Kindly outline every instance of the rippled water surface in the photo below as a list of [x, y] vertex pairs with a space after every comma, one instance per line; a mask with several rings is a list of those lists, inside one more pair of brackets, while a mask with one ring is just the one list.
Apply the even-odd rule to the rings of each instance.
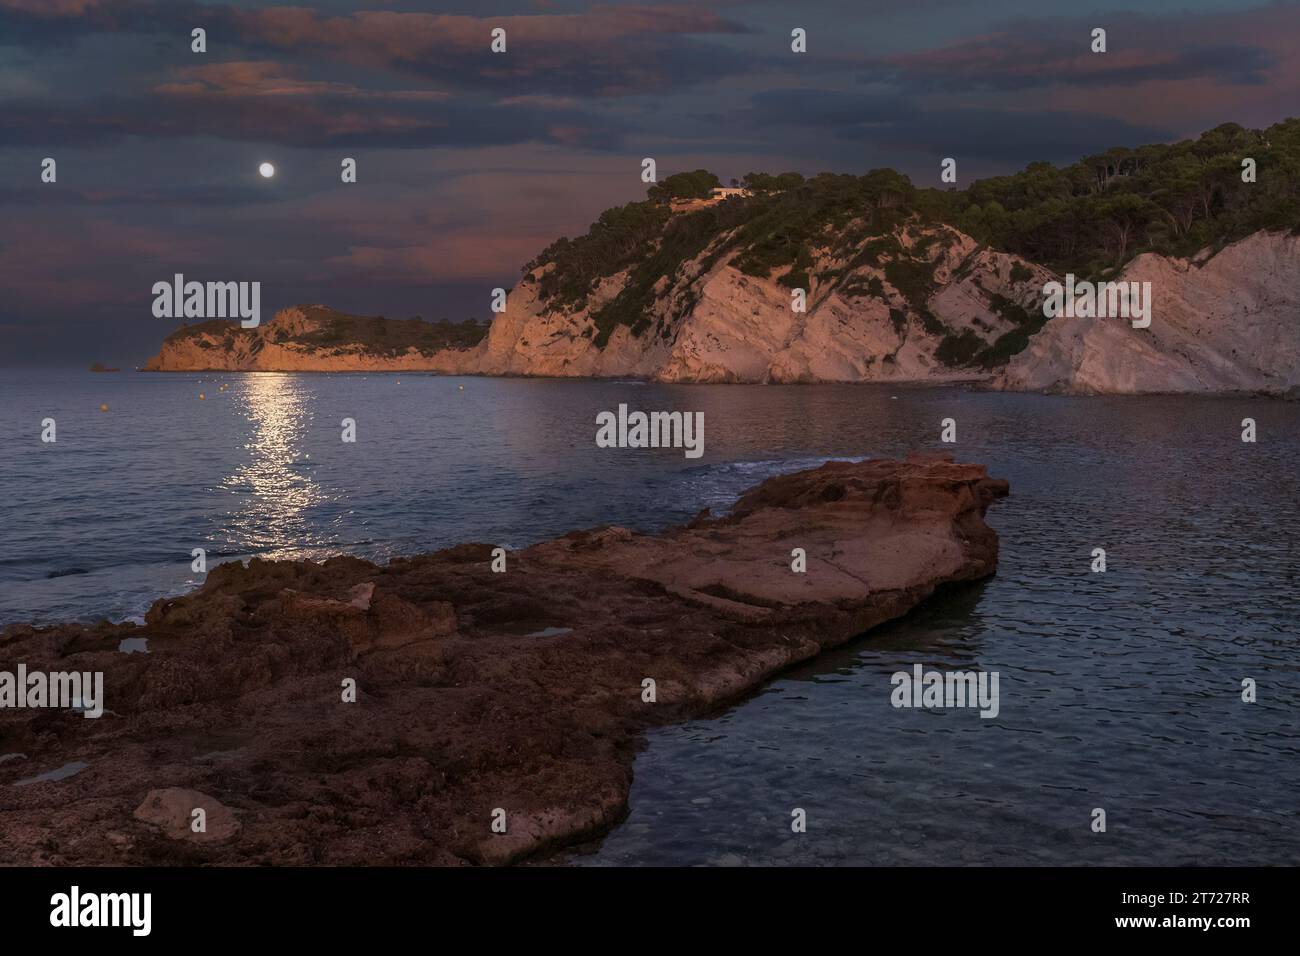
[[[649, 531], [726, 504], [761, 477], [836, 457], [897, 456], [914, 449], [939, 450], [940, 419], [957, 419], [956, 454], [1011, 480], [1012, 494], [989, 514], [1003, 541], [997, 577], [947, 595], [905, 619], [788, 674], [723, 714], [654, 732], [637, 762], [629, 819], [578, 863], [1300, 863], [1300, 612], [1300, 406], [1256, 399], [1043, 397], [887, 386], [707, 387], [381, 375], [162, 375], [0, 371], [0, 622], [139, 616], [153, 599], [194, 585], [190, 550], [202, 546], [216, 561], [249, 554], [319, 557], [343, 551], [380, 559], [475, 539], [517, 546], [578, 527], [617, 523]], [[594, 416], [622, 401], [634, 408], [704, 411], [706, 455], [693, 461], [674, 451], [596, 449]], [[999, 672], [1001, 714], [893, 709], [889, 675], [917, 664]], [[1242, 418], [1257, 419], [1259, 443], [1240, 442]], [[1088, 572], [1094, 547], [1107, 549], [1108, 573]], [[790, 833], [790, 810], [806, 809], [808, 833]], [[341, 419], [357, 420], [357, 443], [340, 442]], [[1241, 680], [1258, 682], [1258, 703], [1241, 703]], [[57, 443], [39, 441], [43, 418], [56, 419]], [[1089, 827], [1094, 807], [1107, 810], [1107, 833]]]

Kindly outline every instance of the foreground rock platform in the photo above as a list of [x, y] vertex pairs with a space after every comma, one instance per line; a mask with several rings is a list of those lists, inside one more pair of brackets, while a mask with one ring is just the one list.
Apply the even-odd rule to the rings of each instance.
[[[569, 534], [508, 555], [505, 573], [492, 572], [492, 544], [468, 544], [379, 566], [354, 558], [219, 565], [197, 592], [154, 603], [143, 624], [11, 626], [0, 633], [3, 669], [104, 672], [105, 715], [95, 720], [69, 710], [0, 709], [0, 759], [0, 785], [0, 861], [22, 864], [505, 864], [603, 834], [625, 815], [633, 758], [648, 727], [707, 713], [788, 667], [909, 611], [943, 585], [985, 578], [995, 572], [999, 542], [983, 515], [1009, 488], [979, 466], [920, 456], [901, 461], [836, 462], [767, 480], [742, 496], [730, 513], [650, 536], [615, 527]], [[120, 640], [147, 637], [148, 654], [117, 652]], [[208, 832], [193, 833], [187, 822], [194, 808], [203, 808]], [[790, 570], [794, 548], [807, 551], [807, 573]], [[80, 763], [76, 773], [16, 785]], [[492, 832], [496, 809], [504, 810], [506, 833]], [[356, 702], [343, 702], [347, 680], [356, 681]], [[655, 681], [655, 703], [643, 700], [646, 678]]]

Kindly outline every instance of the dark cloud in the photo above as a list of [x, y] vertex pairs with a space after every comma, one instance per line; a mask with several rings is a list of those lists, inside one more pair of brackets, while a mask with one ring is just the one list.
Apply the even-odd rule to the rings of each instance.
[[181, 89], [161, 92], [157, 96], [83, 101], [53, 110], [47, 101], [11, 101], [0, 115], [0, 141], [9, 145], [87, 147], [117, 142], [129, 136], [162, 139], [197, 136], [313, 148], [447, 148], [538, 142], [597, 149], [612, 148], [619, 140], [621, 123], [576, 109], [548, 109], [469, 102], [382, 99], [378, 105], [357, 102], [355, 96], [332, 93], [287, 96], [211, 95], [203, 91]]
[[21, 45], [27, 47], [39, 45], [66, 45], [91, 34], [151, 34], [173, 32], [188, 39], [191, 27], [206, 25], [212, 8], [190, 0], [0, 0], [0, 45]]
[[1260, 85], [1267, 82], [1268, 73], [1280, 62], [1276, 54], [1260, 47], [1241, 45], [1202, 46], [1180, 49], [1124, 49], [1096, 55], [1088, 49], [1086, 31], [1070, 40], [1004, 35], [986, 37], [942, 49], [880, 60], [873, 72], [865, 75], [875, 82], [887, 80], [911, 92], [968, 92], [978, 90], [1014, 91], [1053, 86], [1094, 87], [1116, 87], [1148, 82], [1214, 77], [1225, 83]]
[[[199, 25], [207, 29], [211, 55], [243, 55], [260, 51], [301, 58], [315, 65], [350, 64], [499, 94], [544, 92], [586, 96], [613, 96], [669, 90], [712, 81], [753, 70], [754, 58], [700, 37], [740, 35], [749, 31], [746, 25], [695, 4], [597, 5], [578, 11], [488, 16], [374, 9], [332, 14], [302, 6], [198, 4], [187, 0], [0, 0], [0, 42], [34, 46], [69, 43], [98, 33], [123, 37], [171, 35], [188, 51], [190, 29]], [[490, 52], [491, 31], [498, 26], [507, 31], [507, 54]]]
[[[1099, 88], [1132, 86], [1144, 83], [1212, 79], [1218, 84], [1262, 85], [1293, 51], [1292, 39], [1300, 29], [1300, 4], [1274, 3], [1251, 9], [1169, 14], [1115, 13], [1023, 20], [1004, 24], [997, 30], [929, 49], [904, 52], [871, 61], [864, 79], [889, 81], [910, 92], [968, 93], [972, 91], [1012, 92], [1051, 87]], [[1092, 31], [1099, 27], [1106, 30], [1107, 50], [1102, 53], [1092, 52]]]
[[1130, 123], [1125, 119], [1086, 112], [979, 108], [926, 110], [867, 131], [849, 130], [847, 138], [872, 140], [878, 145], [945, 156], [992, 160], [1012, 170], [1040, 160], [1064, 164], [1114, 146], [1166, 141], [1173, 138], [1168, 130]]
[[769, 124], [821, 127], [844, 132], [863, 126], [898, 120], [916, 112], [915, 104], [903, 96], [894, 94], [872, 94], [850, 91], [802, 88], [764, 91], [751, 96], [751, 109], [746, 116], [747, 125], [759, 127]]
[[1167, 140], [1171, 135], [1168, 130], [1132, 123], [1121, 118], [1080, 111], [1021, 110], [1008, 108], [921, 108], [913, 98], [827, 89], [788, 89], [755, 93], [744, 117], [748, 127], [781, 126], [808, 130], [807, 139], [830, 138], [871, 145], [875, 156], [888, 151], [986, 159], [1015, 167], [1039, 160], [1067, 162], [1114, 145], [1130, 145]]
[[[596, 5], [583, 12], [481, 17], [417, 12], [363, 11], [344, 16], [327, 16], [305, 8], [280, 7], [233, 12], [233, 22], [242, 41], [276, 50], [303, 53], [501, 93], [519, 92], [614, 96], [678, 88], [752, 70], [754, 60], [719, 44], [699, 40], [700, 35], [744, 34], [744, 25], [698, 6], [661, 4], [657, 5]], [[490, 52], [492, 29], [506, 30], [507, 53]]]

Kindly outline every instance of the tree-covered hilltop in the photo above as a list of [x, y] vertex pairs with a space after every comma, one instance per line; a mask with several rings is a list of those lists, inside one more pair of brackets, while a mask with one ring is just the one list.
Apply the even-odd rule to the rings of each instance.
[[[1114, 269], [1144, 251], [1187, 257], [1203, 248], [1244, 237], [1261, 229], [1290, 230], [1300, 226], [1300, 120], [1290, 119], [1261, 131], [1226, 123], [1194, 139], [1168, 145], [1115, 148], [1060, 169], [1041, 161], [1014, 175], [976, 181], [968, 189], [941, 194], [931, 207], [932, 196], [924, 197], [923, 208], [989, 245], [1065, 271], [1092, 274]], [[1255, 182], [1243, 182], [1243, 160], [1255, 160]]]
[[319, 320], [320, 326], [315, 331], [272, 337], [271, 341], [290, 342], [314, 348], [360, 345], [364, 351], [381, 355], [396, 355], [413, 348], [428, 355], [447, 348], [469, 348], [477, 344], [488, 332], [489, 323], [472, 320], [461, 322], [445, 320], [427, 321], [418, 316], [407, 319], [388, 319], [382, 316], [359, 316], [316, 307], [307, 307], [305, 311], [309, 318]]
[[756, 189], [756, 176], [746, 176], [745, 185], [755, 193], [750, 197], [733, 197], [699, 210], [673, 215], [668, 199], [649, 199], [606, 210], [586, 234], [575, 239], [562, 238], [551, 244], [523, 269], [526, 274], [554, 262], [538, 279], [541, 298], [554, 308], [579, 309], [601, 279], [628, 268], [630, 277], [621, 292], [594, 315], [598, 343], [603, 345], [617, 324], [629, 325], [637, 335], [649, 328], [649, 307], [657, 283], [664, 276], [673, 276], [681, 265], [714, 246], [707, 264], [736, 249], [742, 253], [736, 265], [749, 274], [767, 276], [776, 266], [810, 264], [809, 249], [853, 223], [857, 226], [842, 237], [846, 249], [855, 241], [886, 232], [908, 217], [907, 201], [917, 192], [906, 177], [889, 170], [876, 170], [862, 177], [826, 173], [779, 191], [767, 186], [767, 179], [793, 184], [795, 174], [764, 178]]
[[[832, 282], [864, 264], [880, 265], [887, 280], [922, 311], [931, 279], [923, 249], [902, 247], [896, 236], [900, 227], [951, 225], [994, 249], [1016, 254], [1057, 271], [1095, 277], [1109, 273], [1144, 251], [1183, 256], [1266, 229], [1300, 229], [1300, 120], [1291, 119], [1258, 132], [1229, 123], [1177, 144], [1112, 149], [1062, 168], [1040, 161], [1013, 175], [976, 181], [964, 189], [917, 188], [906, 176], [886, 168], [859, 176], [825, 173], [807, 179], [798, 173], [749, 173], [742, 182], [752, 195], [730, 198], [698, 210], [673, 214], [672, 199], [706, 197], [718, 178], [705, 170], [677, 174], [649, 187], [647, 199], [605, 211], [584, 236], [558, 239], [525, 267], [525, 274], [548, 265], [538, 280], [540, 296], [552, 309], [580, 309], [601, 279], [629, 269], [628, 280], [617, 296], [593, 314], [598, 345], [621, 323], [639, 335], [650, 328], [649, 311], [660, 279], [674, 276], [681, 265], [710, 249], [705, 266], [734, 251], [736, 267], [748, 275], [767, 276], [784, 267], [780, 281], [787, 286], [809, 288], [811, 279]], [[818, 258], [846, 264], [830, 273], [809, 273]], [[1255, 182], [1242, 181], [1244, 159], [1255, 160]]]

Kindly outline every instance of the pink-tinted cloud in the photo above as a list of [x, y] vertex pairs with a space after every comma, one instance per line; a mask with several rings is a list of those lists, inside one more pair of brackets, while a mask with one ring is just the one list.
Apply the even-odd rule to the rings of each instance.
[[404, 101], [434, 101], [448, 99], [449, 93], [437, 90], [401, 90], [363, 89], [349, 83], [302, 79], [298, 68], [270, 61], [233, 61], [180, 68], [175, 73], [177, 80], [154, 87], [157, 93], [176, 96], [326, 96], [350, 98]]

